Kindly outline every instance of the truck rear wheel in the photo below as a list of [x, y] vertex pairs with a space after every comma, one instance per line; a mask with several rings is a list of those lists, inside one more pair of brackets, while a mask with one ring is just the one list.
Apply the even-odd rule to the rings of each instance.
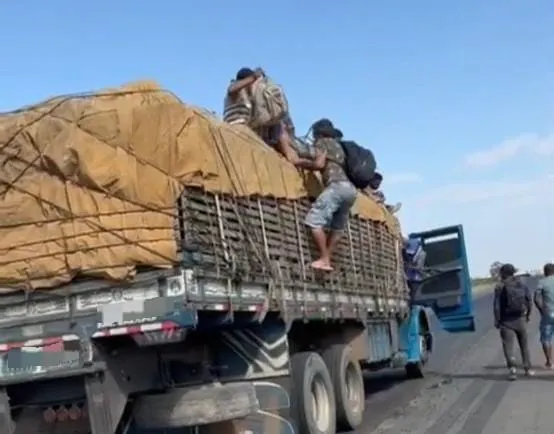
[[365, 393], [363, 376], [359, 362], [352, 357], [352, 350], [350, 346], [338, 344], [330, 347], [323, 354], [323, 358], [329, 371], [334, 388], [336, 403], [336, 409], [337, 429], [345, 431], [355, 430], [362, 424], [365, 405]]
[[312, 352], [295, 353], [291, 358], [291, 378], [292, 382], [291, 393], [291, 410], [299, 432], [304, 434], [336, 434], [336, 413], [335, 398], [331, 378], [325, 363], [319, 354]]

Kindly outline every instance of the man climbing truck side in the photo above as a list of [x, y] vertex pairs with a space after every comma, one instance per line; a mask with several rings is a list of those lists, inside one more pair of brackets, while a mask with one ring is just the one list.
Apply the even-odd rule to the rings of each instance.
[[190, 426], [192, 432], [221, 432], [222, 426], [241, 432], [331, 433], [360, 426], [365, 407], [361, 368], [405, 367], [408, 377], [420, 377], [434, 344], [426, 309], [432, 309], [447, 332], [461, 332], [474, 330], [470, 285], [462, 226], [456, 226], [413, 234], [403, 241], [397, 219], [367, 196], [359, 195], [333, 259], [334, 271], [322, 275], [309, 267], [316, 254], [303, 220], [320, 186], [312, 175], [301, 176], [293, 166], [260, 144], [258, 137], [240, 125], [227, 125], [146, 82], [94, 96], [60, 97], [0, 119], [0, 161], [5, 189], [0, 210], [0, 371], [0, 433], [159, 434]]

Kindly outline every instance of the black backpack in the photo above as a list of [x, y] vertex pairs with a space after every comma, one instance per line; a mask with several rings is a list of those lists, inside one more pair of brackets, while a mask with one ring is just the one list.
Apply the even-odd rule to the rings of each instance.
[[504, 315], [510, 317], [520, 317], [526, 315], [526, 309], [525, 286], [519, 282], [511, 282], [507, 284], [504, 284], [501, 293], [501, 302]]
[[369, 186], [376, 169], [376, 161], [373, 153], [369, 150], [362, 147], [353, 141], [339, 141], [345, 154], [345, 159], [344, 170], [350, 181], [357, 189], [364, 189]]

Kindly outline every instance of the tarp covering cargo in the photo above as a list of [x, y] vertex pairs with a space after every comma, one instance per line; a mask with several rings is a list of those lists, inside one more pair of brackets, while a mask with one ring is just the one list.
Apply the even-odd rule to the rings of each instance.
[[[207, 191], [242, 196], [256, 196], [294, 199], [317, 195], [321, 187], [315, 178], [299, 172], [274, 151], [270, 149], [245, 127], [224, 124], [205, 111], [183, 104], [174, 96], [149, 82], [141, 82], [118, 89], [92, 94], [56, 98], [0, 117], [0, 284], [5, 290], [47, 288], [67, 282], [78, 275], [121, 280], [132, 278], [138, 265], [170, 268], [177, 259], [177, 247], [174, 235], [175, 203], [185, 186], [201, 187]], [[361, 217], [387, 223], [391, 231], [397, 231], [395, 219], [367, 196], [360, 195], [354, 209]]]

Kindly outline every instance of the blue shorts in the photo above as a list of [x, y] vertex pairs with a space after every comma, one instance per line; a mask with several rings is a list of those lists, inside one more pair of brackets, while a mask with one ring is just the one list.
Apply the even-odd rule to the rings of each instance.
[[333, 182], [328, 185], [318, 197], [307, 214], [305, 220], [305, 224], [312, 228], [321, 228], [325, 227], [334, 231], [340, 231], [344, 229], [347, 224], [350, 210], [356, 200], [357, 192], [356, 188], [348, 181], [341, 181], [339, 182]]
[[550, 316], [542, 316], [540, 323], [540, 342], [546, 344], [551, 344], [554, 336], [554, 317]]

